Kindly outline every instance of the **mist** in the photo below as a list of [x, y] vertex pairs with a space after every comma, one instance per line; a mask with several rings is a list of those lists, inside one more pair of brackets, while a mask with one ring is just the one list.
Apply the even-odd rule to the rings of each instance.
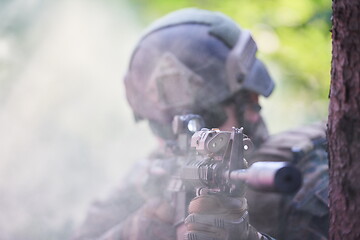
[[96, 198], [103, 198], [114, 188], [133, 161], [146, 156], [153, 146], [148, 128], [144, 123], [135, 125], [132, 115], [125, 98], [122, 80], [133, 45], [139, 37], [141, 28], [138, 24], [126, 5], [115, 5], [109, 1], [95, 1], [69, 0], [63, 1], [18, 0], [1, 2], [0, 45], [0, 170], [0, 239], [37, 239], [67, 239], [83, 219], [89, 204]]

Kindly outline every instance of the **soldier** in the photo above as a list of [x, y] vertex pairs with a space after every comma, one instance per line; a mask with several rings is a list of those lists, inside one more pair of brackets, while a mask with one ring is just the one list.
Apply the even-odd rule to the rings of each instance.
[[[228, 239], [235, 240], [272, 239], [268, 234], [279, 239], [326, 239], [328, 224], [327, 191], [327, 153], [322, 147], [325, 136], [324, 124], [312, 125], [270, 137], [260, 112], [259, 95], [268, 97], [274, 89], [274, 84], [263, 63], [256, 57], [257, 47], [249, 32], [241, 28], [228, 17], [220, 13], [197, 9], [184, 9], [172, 13], [156, 21], [146, 30], [133, 53], [125, 80], [127, 98], [137, 121], [145, 119], [149, 122], [150, 127], [159, 140], [159, 149], [145, 161], [138, 164], [135, 168], [138, 175], [125, 177], [126, 181], [108, 201], [94, 203], [83, 226], [77, 233], [75, 239], [183, 239]], [[155, 159], [170, 159], [174, 154], [169, 146], [175, 137], [171, 128], [171, 121], [176, 114], [200, 114], [209, 128], [218, 127], [222, 130], [228, 130], [234, 126], [243, 126], [245, 133], [253, 140], [256, 150], [250, 159], [250, 164], [256, 161], [289, 161], [294, 163], [302, 170], [304, 177], [303, 187], [296, 194], [289, 196], [248, 191], [246, 199], [203, 194], [193, 199], [189, 205], [190, 217], [186, 218], [185, 223], [174, 223], [174, 207], [162, 197], [167, 182], [147, 175], [147, 167]]]

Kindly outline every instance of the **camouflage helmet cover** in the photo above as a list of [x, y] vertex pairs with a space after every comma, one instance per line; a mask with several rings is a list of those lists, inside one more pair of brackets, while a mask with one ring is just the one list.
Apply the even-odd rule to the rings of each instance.
[[268, 97], [274, 88], [274, 84], [265, 67], [255, 56], [257, 48], [249, 32], [240, 28], [236, 23], [226, 16], [220, 13], [197, 9], [184, 9], [169, 14], [155, 22], [146, 30], [133, 53], [128, 72], [125, 78], [125, 85], [128, 100], [137, 118], [145, 118], [164, 123], [169, 123], [175, 114], [195, 113], [202, 109], [209, 109], [230, 98], [241, 89], [246, 89]]

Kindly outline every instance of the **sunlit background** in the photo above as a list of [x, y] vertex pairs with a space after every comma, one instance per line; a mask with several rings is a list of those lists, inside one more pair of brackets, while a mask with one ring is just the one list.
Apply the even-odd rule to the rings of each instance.
[[89, 204], [96, 198], [104, 198], [117, 184], [133, 160], [145, 157], [155, 145], [145, 122], [135, 125], [125, 98], [122, 81], [132, 49], [143, 28], [153, 20], [172, 10], [194, 6], [224, 12], [237, 21], [242, 27], [250, 29], [259, 47], [259, 56], [267, 65], [277, 84], [274, 94], [268, 99], [262, 99], [263, 111], [273, 133], [302, 124], [326, 118], [327, 112], [330, 64], [330, 0], [304, 0], [300, 1], [278, 0], [239, 0], [235, 1], [201, 0], [166, 1], [161, 0], [0, 0], [0, 240], [36, 240], [67, 239], [83, 218]]

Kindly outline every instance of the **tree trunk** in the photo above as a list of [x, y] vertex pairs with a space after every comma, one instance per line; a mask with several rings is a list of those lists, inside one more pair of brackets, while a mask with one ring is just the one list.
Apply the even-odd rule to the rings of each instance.
[[360, 239], [360, 0], [333, 0], [333, 23], [332, 34], [333, 52], [331, 76], [330, 99], [328, 126], [328, 132], [330, 167], [330, 225], [329, 240]]

